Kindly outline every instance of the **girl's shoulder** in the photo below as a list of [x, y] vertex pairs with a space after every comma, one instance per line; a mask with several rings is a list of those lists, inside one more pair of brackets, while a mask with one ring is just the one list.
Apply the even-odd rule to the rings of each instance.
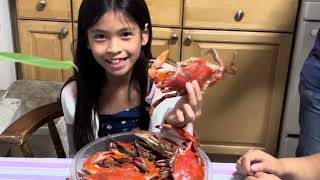
[[76, 93], [77, 88], [76, 81], [74, 80], [72, 81], [67, 81], [65, 85], [63, 87], [61, 91], [61, 96], [60, 94], [62, 108], [63, 110], [65, 122], [68, 124], [74, 124], [74, 117], [76, 105], [76, 99], [77, 91]]
[[67, 82], [63, 87], [61, 93], [61, 99], [67, 99], [72, 98], [70, 99], [75, 99], [77, 94], [77, 85], [75, 80], [74, 80]]

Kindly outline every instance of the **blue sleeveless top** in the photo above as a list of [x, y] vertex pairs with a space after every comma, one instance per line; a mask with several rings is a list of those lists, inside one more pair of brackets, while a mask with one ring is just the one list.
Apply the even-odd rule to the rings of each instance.
[[100, 114], [98, 115], [99, 119], [99, 129], [98, 133], [99, 137], [108, 136], [106, 135], [123, 132], [127, 132], [131, 131], [135, 128], [139, 128], [144, 130], [148, 130], [149, 122], [150, 118], [146, 107], [142, 105], [140, 105], [123, 111], [112, 114]]
[[302, 83], [309, 89], [314, 91], [315, 92], [320, 93], [320, 28], [319, 28], [314, 46], [305, 62], [304, 63], [300, 75], [301, 84]]

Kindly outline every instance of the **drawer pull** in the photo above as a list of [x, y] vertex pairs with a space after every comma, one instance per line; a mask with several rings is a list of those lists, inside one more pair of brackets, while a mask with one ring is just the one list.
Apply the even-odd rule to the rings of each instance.
[[173, 34], [172, 35], [169, 41], [170, 41], [170, 44], [175, 44], [177, 41], [179, 39], [177, 34], [175, 33]]
[[242, 20], [245, 14], [244, 13], [242, 10], [238, 10], [235, 15], [234, 17], [235, 21], [239, 22], [240, 21]]
[[58, 36], [59, 36], [60, 40], [61, 39], [65, 38], [68, 34], [68, 32], [69, 34], [68, 29], [64, 28], [62, 29], [61, 30]]
[[39, 12], [40, 11], [44, 10], [44, 9], [46, 6], [46, 1], [42, 0], [41, 0], [37, 3], [36, 8]]
[[192, 38], [189, 34], [189, 36], [187, 36], [184, 40], [183, 44], [186, 46], [190, 46], [192, 42]]

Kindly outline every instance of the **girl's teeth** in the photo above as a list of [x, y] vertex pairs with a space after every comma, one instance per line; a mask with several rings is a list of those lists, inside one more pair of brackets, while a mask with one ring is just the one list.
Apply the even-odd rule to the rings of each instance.
[[126, 59], [122, 58], [120, 59], [109, 59], [106, 61], [112, 64], [115, 64], [121, 62], [119, 61], [123, 61]]
[[112, 63], [119, 63], [121, 61], [118, 59], [114, 60], [113, 59]]

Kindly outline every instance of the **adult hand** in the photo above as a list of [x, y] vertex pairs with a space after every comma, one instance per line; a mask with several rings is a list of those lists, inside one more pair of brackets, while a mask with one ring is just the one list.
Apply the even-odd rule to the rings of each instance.
[[270, 174], [262, 172], [257, 172], [259, 173], [255, 173], [253, 176], [249, 176], [244, 179], [246, 180], [281, 180], [280, 178], [272, 174]]
[[248, 175], [252, 176], [259, 172], [263, 172], [273, 174], [279, 177], [281, 177], [284, 168], [284, 164], [279, 160], [268, 154], [262, 151], [258, 150], [250, 150], [238, 160], [237, 163], [236, 167], [239, 173], [243, 175]]
[[[171, 124], [178, 127], [183, 127], [187, 125], [188, 124], [192, 123], [201, 115], [202, 105], [202, 96], [199, 84], [198, 85], [197, 81], [193, 81], [192, 83], [188, 82], [186, 85], [187, 95], [182, 96], [181, 98], [176, 104], [173, 110], [170, 112], [168, 114], [165, 118], [165, 122], [169, 124]], [[190, 131], [190, 127], [188, 127], [186, 131]]]

